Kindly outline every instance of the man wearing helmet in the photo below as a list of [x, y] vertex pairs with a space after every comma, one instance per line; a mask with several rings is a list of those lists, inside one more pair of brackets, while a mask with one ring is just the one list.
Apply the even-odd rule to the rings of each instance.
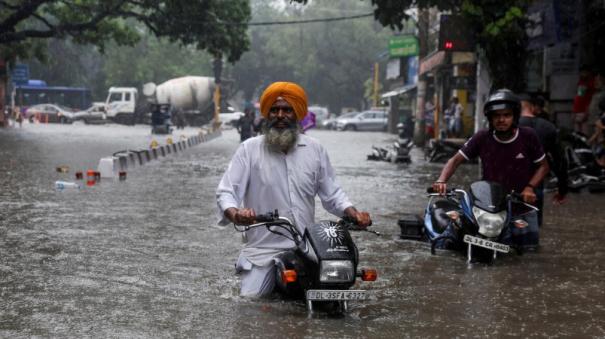
[[[447, 180], [452, 176], [459, 165], [466, 160], [478, 157], [481, 159], [483, 180], [496, 182], [502, 185], [505, 190], [519, 192], [525, 202], [532, 204], [536, 201], [535, 188], [539, 186], [549, 170], [545, 155], [537, 135], [531, 128], [518, 126], [521, 113], [521, 107], [519, 99], [510, 90], [498, 90], [489, 97], [484, 106], [484, 113], [489, 123], [489, 129], [483, 129], [474, 134], [464, 145], [459, 152], [447, 162], [433, 188], [441, 194], [445, 193]], [[513, 234], [514, 244], [524, 249], [536, 249], [539, 243], [538, 224], [536, 211], [517, 211], [523, 213], [523, 217], [530, 225], [525, 229], [514, 229]]]

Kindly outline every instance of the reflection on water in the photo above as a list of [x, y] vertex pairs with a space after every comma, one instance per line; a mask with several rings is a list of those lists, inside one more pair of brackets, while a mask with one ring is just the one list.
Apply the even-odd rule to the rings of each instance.
[[[375, 229], [383, 234], [355, 233], [363, 266], [373, 266], [379, 270], [379, 281], [359, 285], [371, 291], [371, 300], [350, 304], [351, 312], [341, 319], [319, 315], [308, 317], [304, 303], [276, 299], [259, 301], [240, 298], [233, 265], [242, 242], [232, 228], [215, 226], [215, 188], [239, 141], [235, 131], [227, 131], [222, 138], [197, 146], [180, 155], [154, 162], [129, 172], [126, 182], [103, 180], [97, 185], [77, 191], [55, 192], [54, 180], [71, 179], [76, 169], [94, 168], [99, 158], [122, 149], [146, 147], [153, 138], [145, 127], [95, 126], [24, 126], [23, 130], [0, 130], [0, 321], [0, 337], [52, 336], [57, 337], [342, 337], [463, 336], [605, 336], [605, 311], [603, 229], [603, 196], [575, 193], [567, 204], [557, 209], [548, 204], [542, 235], [542, 248], [538, 254], [505, 257], [492, 266], [468, 266], [461, 255], [441, 250], [433, 257], [426, 243], [398, 240], [397, 217], [403, 213], [421, 213], [426, 202], [425, 189], [436, 177], [442, 165], [424, 163], [421, 151], [413, 150], [414, 163], [405, 166], [364, 160], [372, 145], [386, 144], [394, 137], [380, 133], [310, 131], [326, 146], [342, 186], [357, 206], [372, 213]], [[465, 184], [477, 178], [477, 166], [464, 165], [457, 173], [453, 184]], [[70, 165], [69, 174], [55, 172], [57, 165]], [[319, 203], [317, 219], [334, 218], [322, 210]]]

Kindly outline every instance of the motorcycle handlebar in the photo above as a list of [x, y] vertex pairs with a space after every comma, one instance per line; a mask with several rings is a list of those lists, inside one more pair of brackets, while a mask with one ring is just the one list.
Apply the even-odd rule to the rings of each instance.
[[278, 210], [277, 209], [273, 212], [269, 212], [265, 214], [262, 214], [256, 215], [255, 220], [257, 223], [268, 222], [272, 222], [278, 220], [279, 218]]
[[537, 211], [540, 209], [535, 206], [525, 202], [523, 199], [522, 195], [516, 192], [511, 192], [510, 194], [511, 202], [524, 205], [536, 211]]

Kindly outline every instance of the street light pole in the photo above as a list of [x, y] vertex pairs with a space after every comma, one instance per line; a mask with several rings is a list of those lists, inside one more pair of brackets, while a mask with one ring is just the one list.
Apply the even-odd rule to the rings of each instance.
[[374, 68], [373, 89], [373, 107], [379, 107], [378, 103], [379, 87], [379, 63], [375, 61]]

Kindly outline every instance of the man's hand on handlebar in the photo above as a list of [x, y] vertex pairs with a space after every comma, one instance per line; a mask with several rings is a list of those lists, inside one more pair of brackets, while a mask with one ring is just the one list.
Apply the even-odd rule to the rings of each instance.
[[521, 192], [521, 196], [523, 200], [523, 201], [529, 204], [534, 204], [536, 200], [536, 195], [533, 188], [529, 186], [528, 186], [524, 188], [525, 189]]
[[437, 181], [433, 183], [432, 187], [435, 193], [437, 193], [441, 195], [443, 195], [445, 194], [447, 190], [447, 186], [446, 182], [442, 181]]
[[372, 223], [372, 221], [370, 216], [368, 212], [362, 211], [363, 212], [358, 211], [353, 207], [352, 206], [345, 209], [344, 214], [347, 216], [351, 217], [359, 227], [364, 228], [369, 227]]
[[226, 209], [224, 213], [227, 218], [232, 222], [237, 225], [250, 225], [255, 222], [256, 214], [254, 210], [250, 208], [243, 208], [239, 209], [234, 207]]

